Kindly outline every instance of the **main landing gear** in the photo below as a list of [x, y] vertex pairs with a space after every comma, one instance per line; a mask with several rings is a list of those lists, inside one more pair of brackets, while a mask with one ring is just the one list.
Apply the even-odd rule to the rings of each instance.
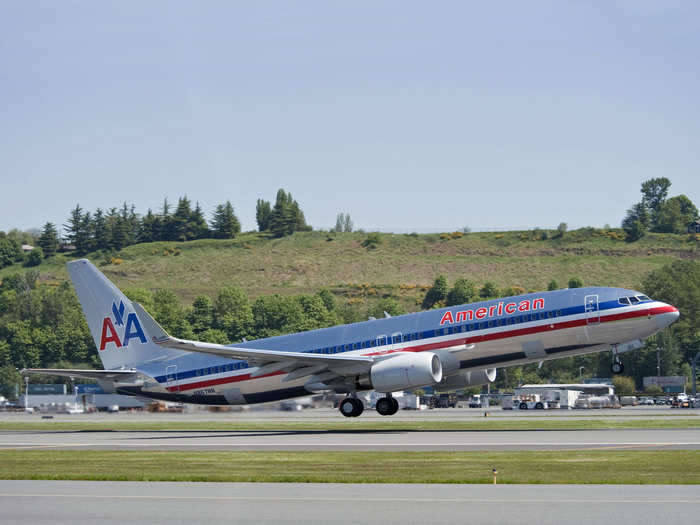
[[339, 409], [342, 415], [346, 417], [356, 417], [362, 414], [364, 410], [364, 406], [361, 400], [355, 397], [347, 397], [340, 402]]
[[619, 357], [617, 349], [617, 345], [612, 345], [611, 349], [613, 356], [613, 360], [611, 366], [611, 372], [614, 374], [621, 374], [624, 370], [624, 366], [622, 362]]
[[383, 416], [389, 416], [393, 415], [398, 411], [399, 407], [398, 401], [389, 394], [385, 397], [381, 398], [377, 400], [376, 405], [376, 409], [379, 414]]

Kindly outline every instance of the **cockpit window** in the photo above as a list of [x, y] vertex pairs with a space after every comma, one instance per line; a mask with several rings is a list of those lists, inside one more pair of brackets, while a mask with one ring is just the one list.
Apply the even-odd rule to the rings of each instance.
[[635, 304], [640, 302], [638, 298], [634, 296], [632, 296], [628, 298], [630, 299], [631, 304]]
[[644, 295], [638, 295], [637, 298], [640, 302], [643, 301], [649, 301], [651, 300], [648, 296]]
[[630, 304], [630, 302], [628, 298], [626, 297], [620, 297], [619, 299], [619, 303], [624, 304]]

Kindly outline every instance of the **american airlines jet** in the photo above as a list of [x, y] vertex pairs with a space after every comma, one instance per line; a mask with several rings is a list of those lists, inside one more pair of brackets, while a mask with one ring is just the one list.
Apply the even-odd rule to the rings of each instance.
[[360, 416], [364, 408], [356, 392], [373, 389], [386, 395], [375, 404], [380, 415], [394, 415], [399, 405], [390, 393], [427, 386], [450, 390], [494, 382], [497, 368], [603, 351], [612, 351], [612, 371], [619, 374], [623, 369], [620, 354], [643, 346], [643, 340], [674, 322], [680, 314], [674, 306], [656, 301], [636, 291], [607, 287], [579, 288], [522, 295], [233, 344], [228, 346], [171, 337], [138, 303], [132, 302], [87, 259], [68, 262], [68, 269], [105, 370], [49, 369], [29, 369], [22, 371], [94, 379], [108, 392], [179, 402], [218, 405], [254, 404], [304, 396], [317, 392], [332, 392], [348, 394], [339, 405], [340, 413], [348, 417]]

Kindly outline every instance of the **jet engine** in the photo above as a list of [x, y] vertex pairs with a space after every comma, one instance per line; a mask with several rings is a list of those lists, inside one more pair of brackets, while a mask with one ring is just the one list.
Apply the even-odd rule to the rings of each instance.
[[439, 383], [442, 378], [442, 363], [436, 354], [429, 352], [414, 353], [410, 352], [402, 352], [373, 364], [369, 374], [372, 388], [379, 392], [392, 392]]
[[443, 378], [438, 387], [441, 390], [452, 390], [491, 383], [495, 381], [497, 372], [496, 368], [492, 368], [488, 369], [465, 371]]

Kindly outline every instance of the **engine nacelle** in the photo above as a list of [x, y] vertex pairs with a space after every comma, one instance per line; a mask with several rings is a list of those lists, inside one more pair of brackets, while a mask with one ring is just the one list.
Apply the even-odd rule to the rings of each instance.
[[451, 390], [464, 388], [473, 386], [477, 386], [492, 383], [496, 378], [497, 372], [496, 368], [467, 371], [461, 372], [444, 378], [437, 387], [441, 390]]
[[391, 392], [435, 384], [440, 382], [442, 378], [442, 367], [440, 359], [434, 353], [428, 352], [413, 353], [409, 352], [402, 352], [373, 364], [370, 373], [370, 380], [373, 388], [379, 392]]

